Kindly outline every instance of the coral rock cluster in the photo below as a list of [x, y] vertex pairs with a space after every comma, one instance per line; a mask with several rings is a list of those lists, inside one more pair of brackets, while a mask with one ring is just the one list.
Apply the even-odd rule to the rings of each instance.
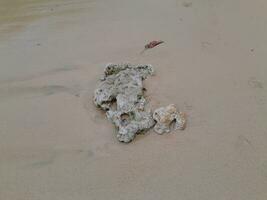
[[163, 107], [156, 109], [153, 115], [147, 105], [147, 101], [144, 97], [144, 93], [143, 80], [154, 73], [152, 65], [142, 65], [120, 64], [108, 64], [104, 71], [104, 75], [99, 86], [95, 91], [94, 98], [94, 103], [99, 107], [106, 112], [107, 118], [113, 122], [118, 130], [117, 133], [117, 137], [119, 141], [127, 143], [132, 141], [138, 133], [146, 131], [154, 126], [154, 129], [157, 133], [162, 134], [171, 130], [172, 124], [174, 124], [174, 129], [184, 129], [186, 120], [184, 114], [178, 111], [174, 105], [172, 104], [166, 107]]

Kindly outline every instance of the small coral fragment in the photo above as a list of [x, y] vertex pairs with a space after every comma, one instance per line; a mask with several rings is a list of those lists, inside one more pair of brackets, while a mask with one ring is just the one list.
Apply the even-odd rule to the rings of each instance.
[[155, 110], [153, 114], [153, 117], [156, 122], [156, 126], [155, 124], [154, 129], [158, 134], [161, 134], [172, 131], [171, 130], [172, 124], [174, 124], [174, 130], [178, 129], [182, 130], [185, 128], [186, 122], [185, 114], [181, 112], [178, 111], [174, 104], [171, 104], [166, 107], [161, 107]]

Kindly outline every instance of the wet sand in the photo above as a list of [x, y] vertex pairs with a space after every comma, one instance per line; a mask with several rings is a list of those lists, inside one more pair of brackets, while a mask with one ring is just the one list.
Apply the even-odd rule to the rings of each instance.
[[[150, 199], [223, 200], [227, 199], [244, 200], [267, 200], [267, 70], [266, 66], [267, 16], [266, 12], [267, 2], [259, 0], [252, 1], [246, 0], [223, 1], [213, 0], [191, 1], [169, 0], [111, 0], [42, 0], [0, 0], [0, 194], [0, 199], [24, 200], [123, 199]], [[132, 143], [125, 145], [116, 140], [114, 127], [92, 103], [92, 95], [105, 64], [112, 62], [126, 62], [152, 64], [156, 69], [156, 75], [146, 80], [147, 96], [153, 108], [174, 103], [189, 116], [186, 130], [160, 136], [151, 131], [145, 135], [139, 135]], [[140, 55], [140, 51], [149, 40], [164, 40], [165, 43]]]

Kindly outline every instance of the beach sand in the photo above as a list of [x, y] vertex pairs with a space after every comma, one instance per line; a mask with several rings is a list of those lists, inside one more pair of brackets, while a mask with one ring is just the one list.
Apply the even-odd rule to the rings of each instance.
[[[104, 199], [151, 200], [163, 199], [174, 200], [267, 200], [267, 68], [266, 64], [267, 42], [267, 2], [262, 0], [200, 0], [134, 0], [0, 0], [0, 200], [100, 200]], [[114, 126], [108, 121], [103, 113], [93, 105], [92, 99], [94, 90], [106, 64], [123, 62], [151, 64], [156, 68], [156, 74], [145, 81], [146, 95], [153, 109], [173, 103], [177, 105], [179, 109], [187, 114], [188, 120], [187, 128], [183, 131], [174, 131], [170, 134], [158, 135], [151, 130], [145, 135], [139, 135], [130, 145], [117, 142]], [[163, 40], [166, 42], [140, 55], [145, 44], [152, 40]]]

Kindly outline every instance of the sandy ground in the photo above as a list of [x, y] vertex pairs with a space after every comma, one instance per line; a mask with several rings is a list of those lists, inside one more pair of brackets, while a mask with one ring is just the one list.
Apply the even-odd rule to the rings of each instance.
[[[266, 64], [267, 46], [267, 1], [261, 0], [164, 0], [0, 0], [0, 200], [94, 200], [111, 199], [134, 200], [164, 199], [177, 200], [267, 200], [267, 68]], [[153, 108], [173, 103], [188, 114], [188, 125], [185, 131], [178, 131], [160, 136], [151, 131], [146, 135], [139, 136], [130, 144], [121, 144], [116, 139], [113, 126], [91, 102], [94, 89], [106, 63], [126, 62], [152, 64], [157, 70], [156, 76], [146, 79], [147, 96]], [[147, 42], [155, 39], [165, 40], [164, 44], [140, 55], [139, 53]]]

